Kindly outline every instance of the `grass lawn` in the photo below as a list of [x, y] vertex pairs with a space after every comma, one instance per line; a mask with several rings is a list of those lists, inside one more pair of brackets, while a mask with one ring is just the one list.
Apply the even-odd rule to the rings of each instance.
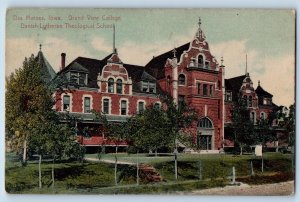
[[[162, 176], [164, 180], [163, 182], [152, 184], [141, 179], [140, 186], [136, 186], [136, 167], [128, 165], [118, 165], [118, 186], [114, 186], [114, 164], [94, 162], [93, 163], [87, 162], [82, 163], [76, 162], [58, 162], [54, 165], [55, 169], [55, 185], [52, 189], [51, 172], [52, 162], [42, 162], [42, 178], [43, 188], [38, 190], [38, 165], [36, 161], [30, 161], [26, 167], [22, 167], [15, 154], [6, 153], [6, 190], [10, 193], [69, 193], [84, 194], [109, 194], [160, 193], [171, 193], [175, 191], [187, 191], [218, 186], [224, 186], [228, 181], [227, 177], [231, 174], [233, 165], [236, 168], [237, 180], [251, 184], [258, 184], [285, 181], [294, 179], [294, 173], [292, 169], [292, 155], [288, 154], [274, 153], [268, 153], [264, 154], [264, 173], [261, 172], [261, 159], [250, 155], [237, 156], [220, 154], [178, 154], [178, 181], [174, 177], [174, 156], [154, 157], [149, 157], [145, 154], [139, 154], [139, 162], [145, 163], [153, 165]], [[136, 163], [137, 158], [136, 154], [129, 154], [121, 153], [116, 155], [118, 156], [118, 161], [123, 161]], [[103, 154], [100, 159], [114, 160], [116, 154]], [[255, 174], [255, 176], [250, 178], [250, 162], [252, 161]], [[199, 180], [199, 161], [201, 161], [201, 170], [202, 180]], [[93, 158], [98, 158], [96, 154], [87, 154], [86, 157]]]

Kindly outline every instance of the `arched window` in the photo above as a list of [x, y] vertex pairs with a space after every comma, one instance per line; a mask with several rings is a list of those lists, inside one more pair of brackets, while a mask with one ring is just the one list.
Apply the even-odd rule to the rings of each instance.
[[123, 80], [119, 79], [117, 81], [117, 92], [118, 94], [122, 94], [122, 81]]
[[248, 106], [247, 101], [248, 100], [246, 95], [244, 95], [243, 98], [243, 103], [247, 106]]
[[181, 85], [185, 85], [185, 75], [181, 74], [180, 74], [178, 78], [178, 84]]
[[161, 106], [160, 107], [160, 103], [156, 102], [154, 105], [154, 109], [159, 110]]
[[249, 96], [248, 101], [248, 106], [250, 107], [254, 106], [252, 104], [252, 96]]
[[256, 114], [253, 110], [250, 114], [250, 120], [254, 125], [256, 122]]
[[198, 127], [201, 128], [213, 128], [212, 122], [206, 117], [205, 117], [201, 119], [200, 119], [198, 123]]
[[262, 112], [261, 111], [260, 118], [264, 120], [266, 119], [266, 113]]
[[108, 91], [109, 93], [113, 93], [114, 91], [114, 79], [110, 78], [109, 80], [108, 78]]
[[167, 83], [169, 87], [171, 84], [171, 78], [169, 74], [167, 77]]
[[204, 63], [203, 55], [199, 55], [198, 58], [198, 65], [199, 67], [203, 67]]

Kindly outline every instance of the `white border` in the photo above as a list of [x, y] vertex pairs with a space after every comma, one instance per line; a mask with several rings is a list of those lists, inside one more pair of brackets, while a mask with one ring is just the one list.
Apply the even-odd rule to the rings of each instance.
[[[100, 1], [94, 0], [87, 0], [83, 1], [75, 0], [71, 2], [67, 0], [52, 1], [28, 0], [18, 1], [20, 0], [0, 0], [0, 31], [1, 35], [0, 40], [0, 44], [4, 44], [5, 44], [5, 27], [6, 9], [12, 7], [88, 7], [93, 8], [97, 7], [110, 8], [294, 8], [298, 10], [300, 9], [300, 0], [248, 0], [244, 1], [236, 0], [209, 0], [188, 0], [184, 1], [176, 0], [154, 0], [150, 1], [144, 0], [133, 0], [129, 1], [117, 0], [104, 0]], [[4, 156], [5, 152], [4, 135], [2, 135], [2, 141], [0, 141], [2, 150], [0, 157], [1, 162], [0, 167], [1, 172], [0, 173], [0, 201], [10, 201], [19, 202], [28, 201], [37, 202], [41, 201], [45, 202], [60, 201], [68, 200], [74, 202], [90, 200], [123, 201], [128, 202], [134, 200], [143, 200], [143, 202], [163, 201], [166, 202], [188, 201], [192, 202], [205, 201], [220, 201], [224, 202], [228, 201], [232, 202], [237, 201], [248, 201], [265, 202], [270, 201], [274, 202], [289, 201], [300, 201], [300, 184], [299, 186], [300, 177], [299, 172], [296, 176], [295, 197], [280, 196], [274, 197], [245, 197], [241, 196], [237, 197], [224, 196], [197, 196], [167, 195], [158, 195], [160, 196], [149, 195], [145, 196], [141, 195], [115, 196], [103, 195], [105, 196], [95, 195], [94, 196], [88, 195], [15, 195], [9, 195], [5, 193], [4, 182]], [[2, 45], [0, 50], [1, 54], [0, 64], [1, 66], [0, 70], [1, 80], [0, 90], [1, 96], [0, 107], [4, 113], [5, 94], [5, 46]], [[0, 114], [0, 133], [5, 135], [4, 127], [5, 113]], [[296, 133], [299, 133], [299, 126], [300, 122], [299, 117], [300, 111], [299, 107], [296, 107]], [[296, 165], [298, 168], [300, 159], [299, 149], [297, 149], [296, 161]], [[297, 19], [297, 37], [299, 34], [300, 23]], [[298, 60], [300, 57], [300, 51], [296, 51]], [[296, 88], [296, 94], [300, 94], [300, 88]], [[296, 144], [299, 145], [300, 138], [296, 138]], [[300, 76], [299, 70], [296, 73], [297, 77]], [[300, 106], [299, 105], [299, 101], [296, 101], [296, 106]], [[298, 83], [296, 79], [296, 87]], [[298, 70], [298, 62], [297, 65]]]

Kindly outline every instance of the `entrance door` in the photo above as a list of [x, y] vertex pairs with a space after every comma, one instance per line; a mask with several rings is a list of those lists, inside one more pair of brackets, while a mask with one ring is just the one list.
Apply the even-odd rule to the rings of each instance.
[[201, 150], [211, 150], [212, 148], [212, 136], [208, 135], [199, 135], [197, 138], [197, 147]]

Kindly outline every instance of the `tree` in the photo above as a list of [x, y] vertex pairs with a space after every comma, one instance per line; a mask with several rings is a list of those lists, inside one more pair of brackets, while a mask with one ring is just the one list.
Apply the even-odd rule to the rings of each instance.
[[55, 102], [52, 96], [53, 91], [45, 85], [42, 79], [40, 64], [33, 54], [28, 60], [26, 57], [22, 68], [19, 69], [6, 80], [6, 140], [10, 141], [13, 151], [23, 155], [22, 161], [25, 165], [27, 158], [27, 154], [28, 150], [32, 154], [37, 154], [41, 156], [45, 155], [49, 155], [54, 158], [52, 159], [66, 157], [79, 157], [82, 150], [77, 142], [75, 142], [74, 130], [67, 125], [63, 124], [60, 124], [60, 118], [56, 111], [52, 108]]
[[235, 102], [233, 106], [232, 117], [232, 123], [233, 133], [231, 137], [229, 138], [233, 139], [235, 146], [238, 146], [240, 149], [240, 154], [241, 156], [243, 152], [243, 148], [247, 145], [251, 145], [254, 144], [254, 138], [253, 140], [254, 134], [254, 123], [250, 121], [249, 112], [247, 108], [246, 103], [243, 99], [239, 98], [238, 98], [237, 102]]
[[291, 104], [293, 105], [290, 105], [289, 109], [289, 113], [288, 118], [287, 116], [284, 123], [284, 127], [287, 131], [289, 135], [289, 145], [294, 146], [295, 142], [295, 108], [296, 110], [295, 104]]

